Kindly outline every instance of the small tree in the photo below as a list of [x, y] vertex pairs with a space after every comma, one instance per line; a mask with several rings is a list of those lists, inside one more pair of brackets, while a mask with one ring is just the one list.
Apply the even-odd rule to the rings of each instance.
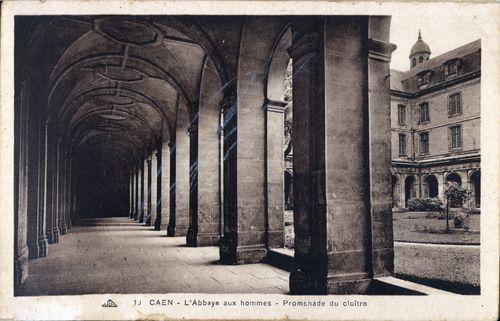
[[446, 216], [446, 231], [449, 231], [449, 210], [450, 204], [463, 204], [472, 197], [472, 192], [467, 188], [460, 185], [456, 182], [447, 182], [447, 188], [444, 194], [444, 198], [446, 199], [446, 210], [445, 208]]

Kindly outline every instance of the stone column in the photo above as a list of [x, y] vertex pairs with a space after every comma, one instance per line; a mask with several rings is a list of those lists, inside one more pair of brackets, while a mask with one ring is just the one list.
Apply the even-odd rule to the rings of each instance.
[[406, 184], [405, 183], [407, 176], [406, 174], [402, 174], [401, 176], [400, 193], [400, 200], [401, 208], [406, 208], [406, 203], [405, 196], [406, 198], [405, 189]]
[[30, 113], [28, 122], [29, 128], [27, 153], [26, 157], [27, 163], [27, 194], [27, 243], [30, 260], [38, 258], [40, 253], [39, 244], [39, 226], [44, 224], [41, 220], [42, 213], [41, 206], [41, 198], [40, 193], [42, 189], [42, 185], [40, 177], [40, 165], [41, 161], [40, 156], [40, 139], [42, 128], [40, 131], [38, 121], [35, 113]]
[[178, 112], [175, 151], [175, 227], [174, 236], [186, 236], [189, 222], [189, 201], [190, 179], [189, 175], [190, 165], [190, 160], [189, 156], [190, 152], [190, 148], [189, 137], [186, 132], [188, 121], [188, 117], [187, 112], [179, 110]]
[[294, 63], [293, 86], [294, 196], [295, 266], [290, 276], [290, 290], [292, 294], [365, 293], [368, 289], [373, 276], [391, 274], [393, 267], [390, 156], [390, 137], [389, 60], [394, 46], [388, 43], [390, 17], [355, 17], [333, 16], [329, 17], [297, 17], [292, 22], [293, 43], [289, 51]]
[[46, 144], [48, 137], [47, 126], [47, 122], [43, 122], [41, 128], [40, 132], [39, 155], [39, 176], [38, 174], [40, 190], [39, 191], [39, 204], [38, 202], [39, 209], [38, 232], [38, 257], [45, 257], [48, 252], [48, 242], [46, 230], [47, 213], [46, 212], [47, 190], [46, 192], [47, 184], [47, 170], [46, 172], [47, 164], [47, 144]]
[[153, 150], [151, 156], [151, 180], [150, 184], [151, 188], [151, 196], [150, 219], [151, 225], [156, 226], [157, 212], [158, 206], [157, 202], [158, 174], [157, 150]]
[[284, 153], [283, 149], [284, 143], [284, 112], [287, 102], [268, 100], [263, 108], [266, 115], [266, 174], [267, 178], [266, 185], [266, 203], [267, 225], [267, 245], [269, 248], [284, 247]]
[[187, 246], [209, 246], [218, 244], [220, 237], [220, 181], [220, 143], [218, 132], [221, 117], [220, 112], [220, 103], [222, 96], [220, 92], [221, 85], [219, 75], [210, 59], [206, 59], [202, 75], [198, 108], [198, 112], [191, 124], [190, 131], [190, 138], [191, 150], [190, 155], [191, 163], [190, 216], [190, 226], [187, 241]]
[[146, 226], [150, 226], [151, 224], [151, 157], [148, 155], [144, 161], [144, 194], [145, 192], [144, 199], [144, 221]]
[[391, 167], [391, 132], [390, 117], [391, 113], [390, 106], [390, 61], [392, 53], [397, 47], [389, 42], [390, 28], [390, 17], [386, 16], [376, 17], [368, 17], [368, 134], [369, 146], [368, 161], [370, 188], [370, 199], [369, 204], [371, 217], [371, 277], [392, 275], [394, 271], [393, 225], [391, 185], [392, 184]]
[[65, 208], [66, 216], [65, 214], [67, 229], [70, 230], [73, 224], [72, 219], [72, 210], [71, 206], [72, 192], [71, 186], [72, 172], [71, 167], [72, 169], [72, 164], [71, 160], [69, 156], [69, 152], [67, 152], [66, 155], [66, 162], [67, 166], [66, 171], [66, 180], [65, 185], [66, 191]]
[[134, 163], [133, 174], [133, 191], [134, 195], [133, 202], [133, 219], [136, 220], [138, 219], [138, 171], [136, 166]]
[[[56, 172], [57, 168], [56, 164], [57, 160], [57, 153], [56, 144], [53, 131], [51, 131], [47, 141], [48, 155], [46, 170], [47, 184], [47, 191], [45, 205], [46, 203], [46, 211], [47, 215], [46, 226], [47, 236], [49, 244], [58, 243], [59, 239], [59, 225], [57, 211], [57, 192], [56, 185], [57, 187]], [[49, 128], [53, 125], [47, 120], [46, 126]]]
[[167, 229], [167, 236], [175, 236], [175, 227], [176, 221], [175, 217], [176, 199], [175, 193], [176, 181], [176, 162], [175, 143], [168, 143], [169, 157], [170, 161], [169, 180], [169, 193], [168, 191], [169, 199], [169, 217]]
[[170, 169], [170, 157], [167, 143], [163, 141], [158, 147], [157, 157], [158, 171], [158, 186], [157, 190], [158, 208], [157, 216], [155, 224], [155, 230], [162, 231], [167, 229], [168, 223], [169, 192], [170, 186], [170, 177], [169, 173]]
[[438, 197], [443, 203], [444, 201], [444, 193], [445, 189], [444, 174], [443, 172], [439, 172], [441, 173], [436, 173], [436, 175], [438, 186]]
[[129, 218], [133, 218], [133, 194], [134, 196], [133, 187], [134, 183], [133, 182], [133, 173], [134, 172], [130, 171], [129, 176]]
[[198, 234], [198, 114], [196, 117], [190, 124], [187, 130], [190, 141], [190, 154], [189, 179], [190, 183], [189, 192], [189, 225], [186, 237], [186, 242], [187, 246], [195, 247], [198, 246], [197, 238]]
[[27, 103], [24, 99], [24, 92], [22, 89], [19, 98], [20, 103], [16, 108], [18, 109], [15, 114], [15, 141], [14, 143], [16, 147], [14, 151], [14, 177], [15, 181], [14, 188], [14, 278], [14, 285], [22, 284], [26, 279], [28, 275], [28, 259], [27, 234], [27, 223], [28, 183], [28, 110]]
[[144, 220], [144, 211], [145, 207], [144, 203], [145, 203], [144, 199], [145, 195], [144, 174], [144, 162], [141, 158], [139, 161], [139, 186], [138, 184], [139, 190], [139, 207], [138, 222], [143, 224]]
[[59, 226], [60, 235], [65, 235], [67, 232], [67, 228], [65, 220], [64, 205], [64, 179], [65, 167], [63, 139], [60, 135], [57, 142], [56, 179], [56, 189], [57, 193], [56, 197], [57, 201], [57, 211]]

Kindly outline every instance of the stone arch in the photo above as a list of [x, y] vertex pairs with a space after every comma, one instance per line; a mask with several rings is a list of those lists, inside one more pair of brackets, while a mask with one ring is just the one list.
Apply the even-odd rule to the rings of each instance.
[[434, 198], [439, 196], [438, 188], [438, 182], [436, 176], [431, 174], [426, 177], [427, 193], [428, 197]]
[[458, 185], [462, 185], [462, 181], [461, 176], [454, 172], [452, 172], [445, 176], [445, 182], [454, 182], [458, 184]]
[[481, 175], [480, 170], [476, 170], [470, 174], [470, 186], [473, 193], [473, 203], [474, 207], [479, 208], [480, 208], [481, 188]]
[[415, 198], [416, 196], [416, 188], [415, 183], [416, 185], [416, 180], [414, 176], [412, 175], [410, 175], [406, 177], [405, 182], [405, 207], [408, 207], [408, 202], [411, 198]]

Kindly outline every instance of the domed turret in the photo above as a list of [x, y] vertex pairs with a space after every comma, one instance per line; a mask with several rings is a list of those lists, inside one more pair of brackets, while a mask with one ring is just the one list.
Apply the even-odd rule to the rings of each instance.
[[419, 32], [418, 39], [411, 49], [410, 56], [409, 54], [410, 62], [410, 68], [413, 68], [419, 64], [427, 60], [429, 60], [431, 52], [429, 47], [422, 39], [420, 29]]

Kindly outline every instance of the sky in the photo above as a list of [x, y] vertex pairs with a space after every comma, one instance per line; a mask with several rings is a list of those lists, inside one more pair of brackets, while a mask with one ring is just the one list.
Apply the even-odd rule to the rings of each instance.
[[418, 31], [420, 28], [422, 35], [422, 39], [429, 45], [431, 52], [431, 59], [441, 54], [468, 43], [481, 38], [481, 17], [472, 15], [466, 15], [463, 11], [459, 14], [452, 12], [446, 14], [421, 11], [417, 13], [413, 12], [400, 13], [392, 15], [390, 39], [391, 43], [396, 44], [398, 48], [393, 52], [391, 62], [391, 69], [405, 71], [409, 69], [409, 55], [411, 48], [418, 38]]

